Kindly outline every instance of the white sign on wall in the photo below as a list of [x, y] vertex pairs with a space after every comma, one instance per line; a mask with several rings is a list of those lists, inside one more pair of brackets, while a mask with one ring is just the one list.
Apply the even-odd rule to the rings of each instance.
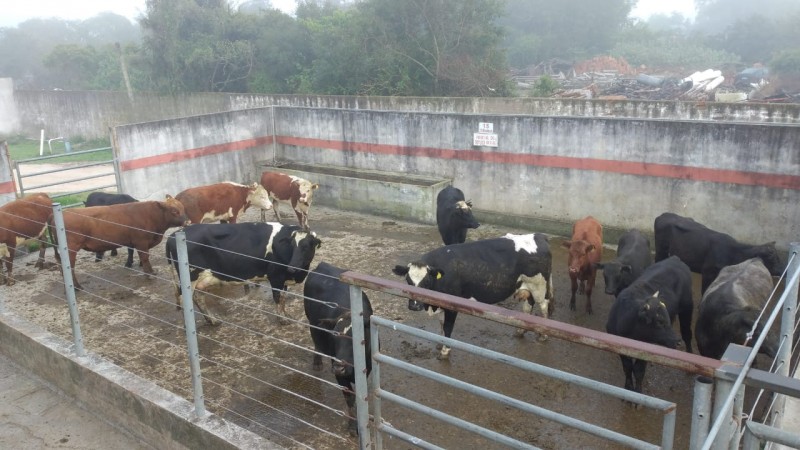
[[479, 122], [479, 133], [492, 133], [493, 131], [493, 123], [485, 123], [481, 122], [480, 124]]
[[477, 146], [498, 147], [498, 135], [493, 133], [473, 133], [473, 146]]

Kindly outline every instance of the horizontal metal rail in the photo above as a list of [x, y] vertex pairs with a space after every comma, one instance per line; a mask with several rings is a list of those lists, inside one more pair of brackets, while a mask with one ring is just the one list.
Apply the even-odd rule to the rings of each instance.
[[[43, 171], [38, 172], [28, 173], [24, 175], [20, 175], [20, 178], [24, 178], [36, 176], [53, 173], [63, 172], [90, 167], [98, 166], [103, 165], [109, 165], [113, 164], [114, 160], [110, 160], [94, 162], [86, 164], [64, 167]], [[19, 163], [16, 164], [19, 165]]]
[[44, 160], [61, 158], [70, 157], [76, 155], [80, 155], [100, 152], [103, 151], [109, 150], [113, 147], [104, 147], [100, 148], [80, 151], [48, 156], [42, 156], [20, 160], [16, 161], [16, 163], [23, 163], [35, 161], [40, 161]]
[[27, 192], [28, 191], [35, 189], [59, 185], [69, 184], [74, 182], [81, 181], [98, 178], [110, 176], [114, 176], [116, 172], [112, 172], [71, 179], [59, 182], [32, 186], [28, 186], [25, 188]]
[[381, 423], [375, 426], [379, 432], [383, 432], [400, 439], [422, 449], [429, 450], [446, 450], [443, 448], [435, 445], [397, 429], [387, 423]]
[[409, 285], [404, 282], [398, 282], [356, 272], [348, 271], [339, 276], [342, 281], [362, 287], [416, 300], [432, 305], [480, 317], [500, 323], [532, 331], [595, 348], [644, 360], [690, 373], [714, 378], [717, 369], [722, 366], [722, 361], [693, 354], [585, 328], [570, 324], [507, 309], [499, 306], [486, 304]]
[[743, 450], [756, 450], [761, 448], [760, 443], [752, 441], [766, 441], [796, 448], [800, 448], [800, 435], [784, 431], [780, 429], [749, 420], [745, 426], [745, 438], [743, 444]]
[[[676, 404], [662, 400], [547, 367], [490, 350], [401, 324], [373, 315], [370, 320], [377, 326], [381, 326], [416, 337], [438, 343], [494, 361], [498, 361], [517, 368], [584, 387], [604, 394], [631, 401], [661, 411], [664, 415], [662, 438], [667, 439], [664, 446], [670, 449], [675, 423]], [[657, 449], [659, 446], [576, 419], [479, 387], [467, 383], [378, 353], [373, 355], [376, 362], [386, 364], [468, 392], [482, 397], [584, 432], [638, 449]], [[494, 435], [488, 438], [498, 440]], [[386, 391], [379, 391], [380, 396]]]

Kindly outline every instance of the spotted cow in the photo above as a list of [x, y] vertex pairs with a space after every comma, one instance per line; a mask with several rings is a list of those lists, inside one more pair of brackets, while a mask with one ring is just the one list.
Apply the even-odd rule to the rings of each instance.
[[[262, 173], [261, 180], [261, 184], [267, 191], [270, 199], [274, 202], [274, 212], [278, 221], [281, 221], [278, 205], [282, 202], [289, 203], [296, 214], [299, 224], [303, 229], [308, 229], [308, 212], [312, 202], [313, 191], [319, 187], [319, 184], [313, 183], [305, 179], [277, 172], [266, 171]], [[262, 222], [265, 221], [265, 214], [262, 210]]]
[[191, 223], [210, 223], [218, 221], [236, 223], [238, 216], [246, 211], [251, 205], [266, 210], [272, 209], [272, 204], [264, 188], [257, 183], [246, 185], [230, 182], [223, 182], [209, 185], [190, 188], [179, 193], [176, 197], [184, 206]]

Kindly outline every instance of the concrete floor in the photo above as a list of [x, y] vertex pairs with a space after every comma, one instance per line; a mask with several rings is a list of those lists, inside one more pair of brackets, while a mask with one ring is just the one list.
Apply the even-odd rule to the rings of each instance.
[[25, 372], [5, 357], [0, 354], [0, 448], [25, 450], [52, 449], [71, 449], [94, 450], [121, 449], [140, 450], [151, 449], [151, 447], [138, 441], [81, 408], [77, 402], [59, 393], [34, 376]]

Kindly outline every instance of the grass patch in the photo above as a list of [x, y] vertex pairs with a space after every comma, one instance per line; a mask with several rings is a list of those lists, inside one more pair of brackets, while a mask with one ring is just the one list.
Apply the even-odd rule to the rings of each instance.
[[59, 194], [48, 194], [54, 202], [60, 203], [63, 208], [82, 206], [86, 199], [90, 193], [86, 192], [84, 193], [63, 195], [61, 196], [56, 196]]
[[[61, 141], [54, 141], [51, 143], [52, 149], [52, 155], [58, 155], [57, 158], [42, 160], [41, 163], [57, 163], [82, 162], [107, 161], [113, 159], [113, 153], [110, 148], [96, 152], [78, 155], [71, 155], [71, 153], [87, 150], [110, 147], [110, 142], [106, 140], [79, 141], [74, 142], [70, 141], [71, 147], [71, 152], [67, 153], [65, 142]], [[39, 141], [17, 137], [8, 140], [9, 154], [12, 161], [17, 161], [26, 159], [39, 157]], [[43, 156], [51, 156], [50, 149], [45, 142]]]

